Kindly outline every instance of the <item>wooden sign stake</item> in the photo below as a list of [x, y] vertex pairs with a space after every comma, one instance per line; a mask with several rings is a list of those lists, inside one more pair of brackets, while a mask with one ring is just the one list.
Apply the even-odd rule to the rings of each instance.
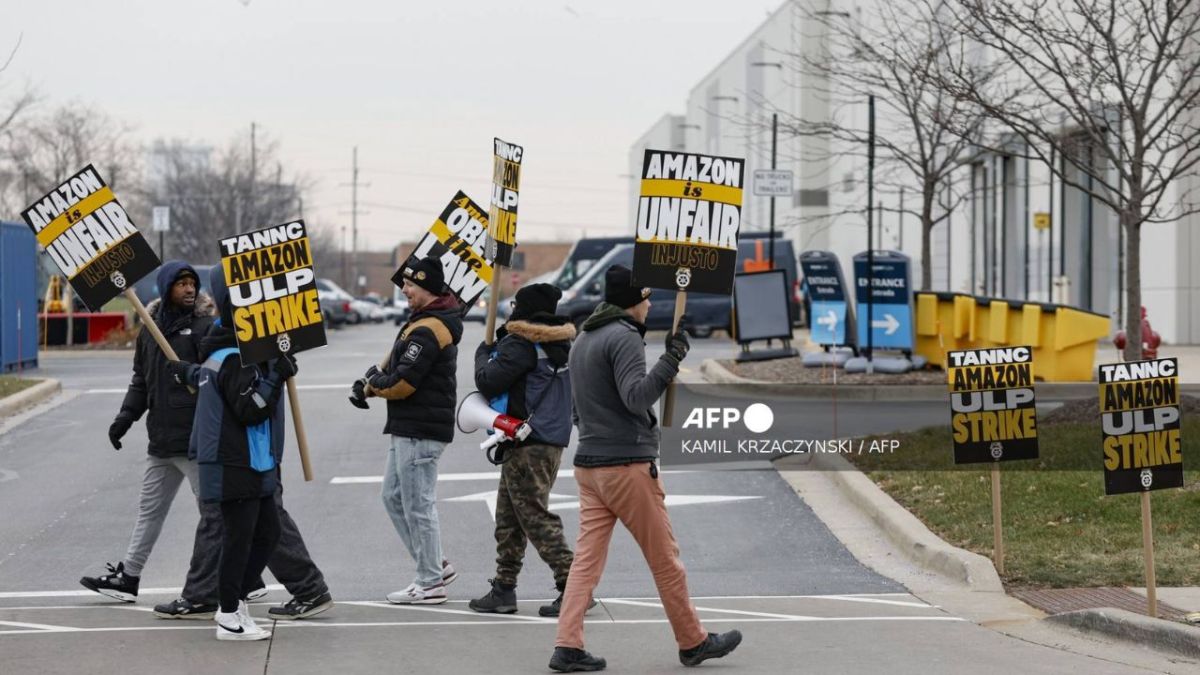
[[497, 315], [498, 299], [500, 293], [501, 279], [501, 272], [503, 268], [499, 265], [494, 265], [493, 272], [493, 278], [490, 286], [490, 290], [487, 308], [487, 313], [485, 333], [485, 340], [486, 344], [491, 345], [494, 343], [495, 327]]
[[309, 456], [307, 439], [298, 398], [297, 389], [294, 378], [287, 378], [286, 384], [291, 413], [296, 435], [304, 478], [306, 482], [311, 482], [314, 478]]
[[994, 537], [994, 561], [998, 574], [1003, 575], [1005, 571], [1004, 562], [1004, 552], [1002, 530], [1001, 474], [1000, 473], [1000, 462], [993, 462], [991, 468], [992, 506]]
[[1151, 496], [1149, 491], [1142, 491], [1141, 496], [1142, 526], [1148, 615], [1157, 618], [1156, 584], [1154, 558], [1154, 547], [1152, 525]]
[[[141, 319], [146, 330], [148, 330], [155, 341], [168, 359], [172, 361], [179, 361], [178, 356], [164, 336], [153, 319], [132, 288], [128, 288], [122, 293]], [[195, 395], [197, 390], [189, 385], [188, 390]]]

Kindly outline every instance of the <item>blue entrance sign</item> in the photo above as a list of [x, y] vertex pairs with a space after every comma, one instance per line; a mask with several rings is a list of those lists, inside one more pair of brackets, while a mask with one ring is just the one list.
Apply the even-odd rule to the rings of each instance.
[[873, 255], [872, 273], [868, 275], [867, 252], [854, 255], [854, 265], [856, 281], [856, 299], [861, 320], [858, 327], [859, 346], [868, 345], [867, 329], [871, 330], [871, 346], [875, 349], [888, 349], [912, 352], [914, 343], [912, 301], [910, 278], [910, 260], [906, 255], [893, 251], [876, 251]]
[[854, 344], [854, 314], [848, 303], [843, 274], [836, 255], [826, 251], [805, 251], [799, 258], [809, 305], [810, 340], [819, 345], [828, 346]]

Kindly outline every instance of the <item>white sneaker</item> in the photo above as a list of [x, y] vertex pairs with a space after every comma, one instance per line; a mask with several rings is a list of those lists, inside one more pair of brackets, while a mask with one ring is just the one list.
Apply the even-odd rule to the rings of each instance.
[[266, 639], [271, 636], [271, 632], [258, 627], [249, 613], [246, 605], [243, 601], [235, 612], [229, 613], [218, 611], [215, 616], [216, 626], [216, 636], [218, 640], [249, 641]]
[[387, 599], [390, 603], [397, 604], [441, 604], [447, 602], [448, 598], [444, 584], [438, 584], [432, 587], [422, 588], [414, 584], [402, 590], [388, 594]]
[[442, 579], [443, 585], [447, 586], [457, 579], [458, 574], [448, 560], [442, 560]]

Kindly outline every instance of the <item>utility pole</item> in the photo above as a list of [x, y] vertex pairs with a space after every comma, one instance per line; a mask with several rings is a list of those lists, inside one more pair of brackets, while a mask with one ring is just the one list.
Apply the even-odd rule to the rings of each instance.
[[[775, 232], [775, 196], [769, 197], [769, 242], [768, 246], [769, 252], [769, 265], [768, 269], [773, 270], [774, 266]], [[777, 146], [777, 135], [778, 117], [777, 113], [772, 113], [771, 141], [771, 169], [776, 170]]]
[[370, 183], [359, 183], [359, 172], [357, 146], [354, 146], [352, 157], [352, 180], [349, 184], [343, 182], [342, 186], [349, 186], [352, 192], [351, 223], [351, 270], [352, 276], [349, 282], [351, 295], [357, 295], [360, 290], [358, 284], [360, 273], [358, 251], [358, 240], [357, 219], [358, 215], [369, 213], [358, 209], [357, 195], [359, 187], [369, 187]]
[[870, 95], [868, 101], [868, 167], [867, 222], [868, 238], [867, 261], [867, 296], [868, 300], [867, 313], [867, 373], [873, 373], [873, 289], [873, 253], [874, 241], [873, 237], [875, 145], [875, 95]]

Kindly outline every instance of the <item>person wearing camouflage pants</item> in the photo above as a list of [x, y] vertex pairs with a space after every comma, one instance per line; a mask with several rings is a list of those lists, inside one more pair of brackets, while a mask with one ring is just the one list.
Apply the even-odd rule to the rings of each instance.
[[548, 284], [534, 284], [520, 289], [509, 321], [497, 331], [496, 345], [480, 344], [475, 357], [475, 383], [480, 392], [492, 402], [493, 408], [528, 422], [534, 431], [525, 441], [501, 445], [503, 461], [496, 510], [497, 571], [488, 594], [470, 602], [469, 607], [476, 612], [511, 614], [517, 612], [516, 586], [528, 542], [532, 542], [540, 557], [552, 568], [559, 595], [555, 601], [538, 609], [541, 616], [557, 617], [574, 555], [565, 539], [560, 516], [548, 510], [549, 496], [559, 469], [563, 448], [569, 443], [571, 428], [570, 380], [566, 366], [575, 329], [566, 317], [554, 315], [562, 291]]

